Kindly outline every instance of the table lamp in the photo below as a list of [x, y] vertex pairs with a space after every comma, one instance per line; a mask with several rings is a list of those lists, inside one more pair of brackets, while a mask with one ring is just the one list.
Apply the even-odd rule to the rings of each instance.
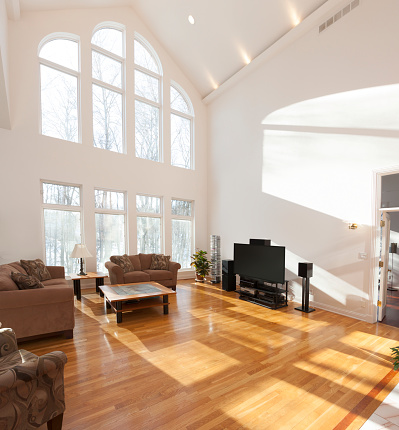
[[85, 276], [86, 274], [83, 270], [83, 258], [89, 257], [93, 257], [87, 249], [85, 244], [75, 244], [75, 246], [70, 256], [70, 258], [80, 258], [80, 273], [77, 274], [80, 276]]

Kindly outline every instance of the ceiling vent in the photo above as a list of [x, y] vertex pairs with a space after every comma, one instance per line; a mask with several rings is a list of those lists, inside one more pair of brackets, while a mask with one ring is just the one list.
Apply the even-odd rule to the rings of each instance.
[[321, 33], [340, 19], [346, 15], [360, 4], [360, 0], [353, 0], [341, 10], [340, 11], [336, 13], [326, 21], [322, 23], [319, 27], [319, 33]]

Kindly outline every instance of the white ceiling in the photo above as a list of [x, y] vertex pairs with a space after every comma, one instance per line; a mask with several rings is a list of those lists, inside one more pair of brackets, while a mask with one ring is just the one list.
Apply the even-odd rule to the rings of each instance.
[[[130, 4], [198, 90], [200, 94], [204, 97], [245, 66], [246, 62], [255, 58], [290, 30], [299, 22], [308, 16], [328, 0], [83, 0], [20, 0], [21, 13], [27, 10], [40, 10], [126, 6]], [[195, 18], [195, 24], [191, 25], [187, 19], [190, 14]]]

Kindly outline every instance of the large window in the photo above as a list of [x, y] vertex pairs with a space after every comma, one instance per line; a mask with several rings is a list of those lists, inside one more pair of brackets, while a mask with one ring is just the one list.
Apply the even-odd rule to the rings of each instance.
[[159, 197], [140, 195], [136, 195], [137, 222], [137, 253], [162, 253], [162, 199]]
[[180, 263], [183, 269], [190, 268], [191, 259], [190, 257], [193, 252], [193, 221], [194, 217], [193, 210], [193, 201], [173, 199], [171, 203], [172, 219], [172, 260]]
[[94, 146], [100, 148], [121, 153], [125, 152], [124, 135], [125, 80], [124, 75], [125, 64], [124, 55], [125, 50], [124, 43], [124, 34], [122, 30], [114, 28], [99, 28], [93, 35], [92, 40], [92, 77], [93, 83], [92, 87], [93, 99], [93, 132]]
[[66, 37], [64, 38], [48, 38], [49, 40], [42, 44], [39, 50], [41, 93], [41, 133], [44, 135], [69, 141], [76, 142], [80, 141], [79, 110], [80, 74], [79, 49], [79, 45], [78, 41]]
[[78, 272], [79, 260], [70, 257], [75, 245], [82, 242], [81, 233], [81, 221], [82, 217], [81, 198], [81, 190], [79, 186], [73, 185], [59, 184], [47, 182], [42, 182], [42, 196], [44, 225], [45, 245], [45, 254], [46, 264], [50, 266], [64, 266], [66, 273], [74, 273]]
[[95, 191], [95, 208], [96, 238], [97, 271], [102, 272], [106, 272], [105, 263], [113, 255], [120, 255], [126, 253], [126, 200], [125, 193], [121, 192], [97, 189]]
[[171, 164], [174, 166], [191, 169], [193, 164], [192, 158], [193, 126], [193, 109], [188, 97], [178, 85], [174, 83], [170, 88], [171, 112]]
[[161, 75], [162, 73], [160, 63], [155, 53], [148, 43], [137, 34], [134, 42], [135, 82], [135, 151], [137, 157], [155, 161], [162, 161], [161, 146], [160, 140], [161, 132]]

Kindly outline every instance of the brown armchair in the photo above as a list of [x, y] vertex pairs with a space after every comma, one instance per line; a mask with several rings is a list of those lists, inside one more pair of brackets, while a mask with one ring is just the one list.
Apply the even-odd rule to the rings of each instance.
[[36, 429], [46, 422], [48, 430], [60, 430], [62, 426], [63, 413], [65, 409], [64, 384], [64, 366], [67, 361], [66, 355], [60, 351], [51, 352], [39, 357], [23, 349], [19, 350], [13, 329], [5, 328], [0, 330], [0, 429], [15, 430], [27, 430]]

